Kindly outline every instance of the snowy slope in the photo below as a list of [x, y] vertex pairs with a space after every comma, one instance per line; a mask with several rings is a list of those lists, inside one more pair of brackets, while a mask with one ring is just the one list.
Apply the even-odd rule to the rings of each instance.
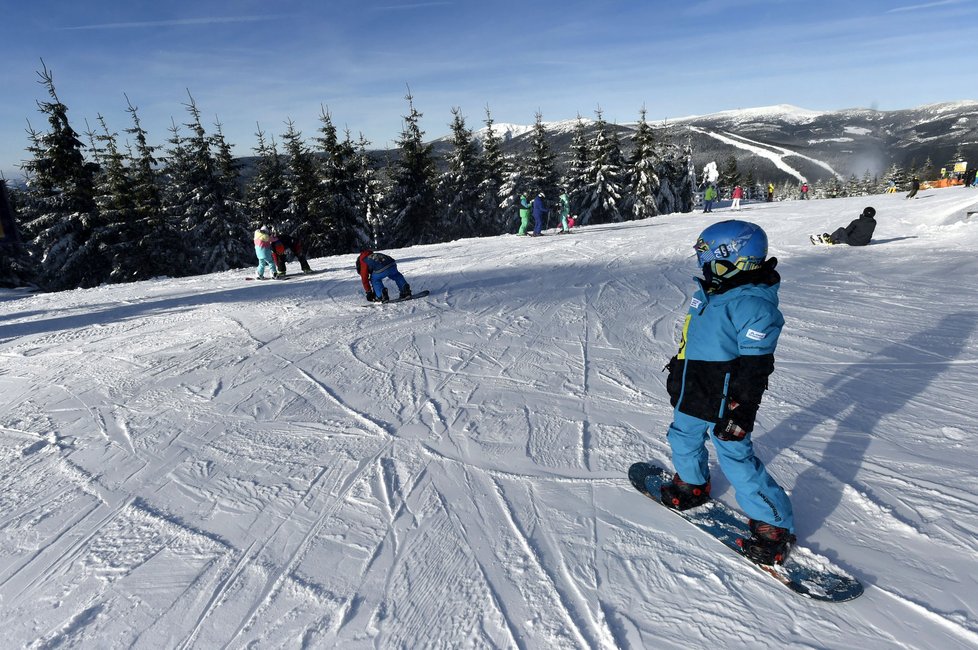
[[[313, 261], [325, 273], [278, 282], [244, 282], [252, 270], [43, 295], [6, 294], [0, 305], [0, 632], [5, 647], [166, 648], [455, 648], [978, 648], [978, 495], [975, 490], [978, 359], [978, 217], [964, 216], [978, 201], [978, 191], [951, 187], [908, 202], [899, 196], [750, 205], [737, 215], [766, 227], [784, 279], [780, 296], [787, 323], [755, 435], [757, 451], [792, 495], [801, 542], [863, 580], [867, 593], [847, 605], [817, 605], [781, 589], [710, 539], [631, 490], [624, 471], [636, 459], [669, 463], [665, 432], [670, 416], [661, 366], [673, 354], [694, 271], [691, 245], [700, 229], [728, 213], [672, 215], [636, 223], [581, 228], [575, 235], [534, 239], [506, 236], [393, 251], [413, 287], [431, 289], [431, 298], [390, 306], [364, 305], [351, 256]], [[876, 242], [867, 248], [810, 247], [807, 235], [847, 223], [868, 203], [879, 210]], [[714, 496], [735, 506], [730, 485], [715, 471]]]

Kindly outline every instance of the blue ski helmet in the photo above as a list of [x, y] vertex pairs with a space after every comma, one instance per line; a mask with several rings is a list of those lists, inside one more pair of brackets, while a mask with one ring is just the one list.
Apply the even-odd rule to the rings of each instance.
[[728, 220], [711, 225], [700, 234], [695, 246], [698, 262], [701, 268], [708, 266], [715, 278], [728, 278], [742, 271], [747, 271], [759, 268], [767, 257], [768, 241], [766, 232], [755, 224], [738, 220]]

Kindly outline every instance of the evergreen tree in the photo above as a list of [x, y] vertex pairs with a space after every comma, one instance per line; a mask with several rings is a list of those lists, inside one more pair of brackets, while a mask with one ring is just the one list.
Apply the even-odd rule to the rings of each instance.
[[155, 158], [156, 147], [149, 145], [146, 131], [142, 128], [137, 109], [127, 98], [128, 111], [133, 125], [125, 131], [134, 139], [133, 149], [129, 153], [129, 174], [134, 212], [134, 221], [131, 234], [126, 239], [131, 242], [130, 250], [120, 254], [124, 259], [116, 262], [117, 268], [127, 268], [131, 279], [143, 280], [166, 275], [186, 275], [190, 270], [187, 261], [187, 247], [179, 229], [179, 222], [165, 214], [157, 168], [159, 161]]
[[619, 207], [623, 194], [623, 158], [617, 132], [611, 129], [599, 109], [596, 113], [597, 117], [594, 135], [590, 143], [589, 163], [585, 175], [586, 185], [578, 209], [582, 224], [617, 222], [623, 220]]
[[471, 130], [467, 128], [459, 107], [453, 107], [451, 111], [454, 118], [450, 126], [452, 131], [452, 149], [446, 157], [447, 168], [438, 178], [436, 190], [436, 198], [439, 211], [440, 232], [445, 240], [484, 235], [487, 231], [481, 214], [484, 204], [480, 184], [485, 178], [478, 149]]
[[506, 233], [512, 220], [505, 206], [507, 196], [504, 191], [508, 169], [507, 161], [502, 152], [500, 139], [493, 128], [494, 121], [487, 106], [485, 120], [486, 132], [483, 142], [481, 165], [483, 172], [483, 178], [480, 184], [480, 194], [482, 202], [481, 210], [483, 215], [482, 221], [484, 225], [483, 234], [492, 235]]
[[[247, 253], [251, 239], [246, 216], [241, 208], [241, 204], [229, 188], [228, 170], [222, 170], [212, 150], [214, 138], [208, 137], [201, 123], [199, 111], [192, 97], [185, 106], [191, 118], [185, 125], [192, 133], [183, 139], [174, 125], [172, 132], [169, 166], [167, 172], [171, 181], [168, 193], [167, 212], [180, 219], [182, 235], [189, 241], [191, 262], [195, 273], [209, 273], [239, 268], [247, 264], [251, 258]], [[173, 275], [182, 275], [179, 269], [174, 269]]]
[[719, 170], [719, 178], [718, 183], [723, 196], [727, 196], [735, 186], [740, 184], [741, 178], [741, 174], [738, 169], [738, 165], [736, 157], [731, 153], [722, 163]]
[[660, 179], [660, 190], [657, 197], [657, 204], [660, 214], [667, 214], [677, 212], [689, 212], [693, 209], [696, 175], [692, 161], [692, 148], [688, 139], [685, 145], [670, 144], [661, 158], [657, 169], [657, 173]]
[[360, 225], [358, 225], [359, 200], [356, 175], [358, 168], [355, 147], [347, 130], [344, 140], [339, 140], [337, 131], [327, 110], [323, 106], [320, 119], [321, 123], [319, 142], [321, 186], [318, 206], [320, 223], [330, 243], [324, 254], [354, 252], [358, 247]]
[[355, 208], [354, 220], [351, 230], [352, 240], [348, 252], [357, 252], [361, 250], [376, 247], [375, 233], [379, 232], [382, 198], [380, 181], [376, 177], [376, 170], [367, 148], [370, 144], [361, 133], [355, 149], [356, 153], [351, 163], [353, 169], [354, 187], [353, 194]]
[[559, 175], [556, 168], [556, 156], [551, 149], [542, 119], [542, 114], [538, 112], [531, 135], [531, 150], [527, 158], [523, 172], [525, 185], [522, 187], [529, 188], [527, 196], [531, 201], [538, 194], [543, 194], [545, 202], [549, 205], [556, 205], [560, 193], [559, 189]]
[[500, 207], [503, 216], [504, 232], [516, 232], [520, 224], [519, 211], [520, 206], [519, 199], [522, 194], [526, 194], [528, 199], [532, 198], [530, 183], [526, 175], [526, 167], [516, 154], [510, 154], [505, 157], [504, 163], [508, 172], [500, 189], [502, 200]]
[[38, 101], [39, 110], [47, 116], [50, 131], [42, 134], [29, 127], [30, 144], [28, 151], [32, 157], [23, 167], [27, 181], [26, 201], [22, 209], [24, 230], [40, 264], [39, 280], [44, 287], [55, 290], [96, 286], [102, 279], [92, 266], [91, 250], [86, 248], [97, 218], [94, 183], [95, 165], [85, 161], [85, 146], [67, 119], [67, 106], [60, 101], [55, 90], [52, 73], [43, 65], [39, 81], [46, 89], [51, 101]]
[[[34, 273], [31, 257], [27, 249], [20, 240], [16, 217], [17, 211], [17, 193], [7, 188], [5, 179], [0, 176], [0, 210], [9, 217], [9, 221], [2, 222], [3, 236], [0, 240], [0, 287], [14, 288], [33, 284]], [[9, 226], [15, 227], [12, 231]]]
[[646, 120], [646, 110], [643, 106], [633, 140], [634, 148], [628, 161], [627, 172], [627, 191], [624, 212], [629, 218], [638, 220], [659, 215], [656, 199], [659, 192], [660, 183], [656, 170], [658, 159], [657, 143], [653, 129]]
[[584, 205], [587, 197], [589, 182], [588, 174], [592, 164], [592, 153], [589, 141], [586, 121], [578, 114], [570, 145], [568, 166], [564, 181], [564, 188], [568, 195], [571, 213], [576, 215], [580, 215], [580, 206]]
[[90, 148], [99, 168], [96, 178], [96, 203], [98, 207], [98, 217], [88, 244], [92, 249], [91, 258], [103, 281], [123, 282], [133, 279], [131, 259], [139, 256], [139, 251], [134, 251], [134, 246], [138, 239], [135, 198], [133, 192], [133, 183], [127, 167], [128, 157], [119, 150], [116, 133], [110, 132], [104, 118], [99, 114], [100, 133], [90, 135], [93, 143]]
[[410, 90], [405, 97], [409, 104], [409, 113], [404, 118], [404, 124], [398, 143], [399, 157], [389, 169], [390, 179], [390, 189], [385, 198], [384, 208], [386, 220], [383, 232], [379, 234], [384, 247], [400, 247], [421, 243], [429, 243], [444, 240], [438, 229], [434, 200], [435, 166], [431, 145], [423, 142], [424, 133], [419, 124], [422, 115], [414, 106]]
[[883, 176], [883, 183], [887, 188], [891, 182], [899, 189], [907, 186], [907, 178], [906, 173], [901, 166], [894, 162]]
[[289, 201], [285, 215], [286, 223], [297, 237], [306, 243], [310, 250], [325, 251], [331, 248], [329, 234], [320, 217], [324, 208], [320, 183], [319, 164], [315, 156], [304, 143], [301, 132], [297, 131], [293, 122], [289, 119], [286, 132], [282, 137], [288, 162], [285, 180]]
[[253, 150], [257, 156], [256, 171], [246, 190], [248, 209], [254, 223], [259, 226], [266, 224], [279, 224], [290, 230], [293, 226], [286, 218], [289, 201], [289, 193], [286, 187], [286, 169], [273, 137], [270, 141], [259, 125], [256, 132], [257, 144]]

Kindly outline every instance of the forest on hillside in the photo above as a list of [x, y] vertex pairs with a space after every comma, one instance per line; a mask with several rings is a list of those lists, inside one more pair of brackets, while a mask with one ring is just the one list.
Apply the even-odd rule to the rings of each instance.
[[[219, 122], [206, 129], [198, 106], [188, 92], [184, 123], [174, 122], [164, 146], [155, 146], [140, 122], [138, 108], [127, 100], [130, 122], [120, 135], [101, 115], [81, 133], [70, 123], [68, 106], [59, 99], [50, 69], [37, 72], [47, 97], [37, 103], [47, 128], [29, 128], [28, 161], [22, 166], [27, 183], [8, 192], [18, 225], [16, 238], [7, 235], [0, 260], [0, 286], [61, 290], [162, 277], [179, 277], [246, 267], [255, 263], [251, 233], [264, 224], [303, 241], [308, 255], [316, 257], [516, 232], [519, 196], [543, 194], [555, 213], [559, 194], [566, 193], [578, 225], [619, 222], [693, 210], [700, 185], [688, 137], [647, 123], [645, 108], [628, 140], [597, 111], [595, 121], [578, 118], [567, 150], [554, 150], [541, 113], [537, 114], [524, 151], [505, 153], [488, 108], [482, 121], [486, 128], [476, 137], [459, 108], [452, 108], [450, 144], [439, 158], [428, 143], [410, 92], [395, 155], [379, 164], [364, 137], [339, 132], [327, 107], [321, 107], [317, 132], [309, 139], [288, 120], [278, 138], [258, 128], [252, 166], [246, 179]], [[893, 169], [887, 178], [833, 179], [812, 185], [815, 198], [876, 192], [881, 183], [903, 172]], [[720, 165], [721, 196], [735, 185], [745, 185], [748, 198], [762, 185], [750, 169], [742, 174], [732, 156]], [[787, 182], [778, 186], [778, 198], [792, 198], [797, 190]]]

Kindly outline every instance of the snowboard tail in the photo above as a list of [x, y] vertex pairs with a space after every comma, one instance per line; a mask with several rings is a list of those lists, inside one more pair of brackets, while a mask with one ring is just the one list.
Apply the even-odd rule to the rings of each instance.
[[[766, 565], [757, 563], [743, 552], [738, 540], [747, 539], [751, 536], [747, 523], [742, 516], [731, 508], [716, 500], [711, 500], [704, 505], [684, 511], [666, 508], [718, 540], [761, 572], [772, 577], [790, 590], [809, 599], [827, 602], [844, 602], [855, 599], [863, 593], [863, 587], [858, 581], [830, 563], [826, 558], [819, 556], [807, 549], [794, 545], [784, 565]], [[672, 480], [672, 473], [649, 463], [634, 463], [628, 473], [632, 485], [645, 496], [665, 507], [660, 500], [660, 487]]]
[[387, 301], [386, 303], [377, 301], [366, 303], [369, 305], [382, 305], [403, 302], [428, 296], [430, 292], [429, 290], [423, 290], [421, 291], [412, 293], [410, 296], [403, 298], [393, 298]]

